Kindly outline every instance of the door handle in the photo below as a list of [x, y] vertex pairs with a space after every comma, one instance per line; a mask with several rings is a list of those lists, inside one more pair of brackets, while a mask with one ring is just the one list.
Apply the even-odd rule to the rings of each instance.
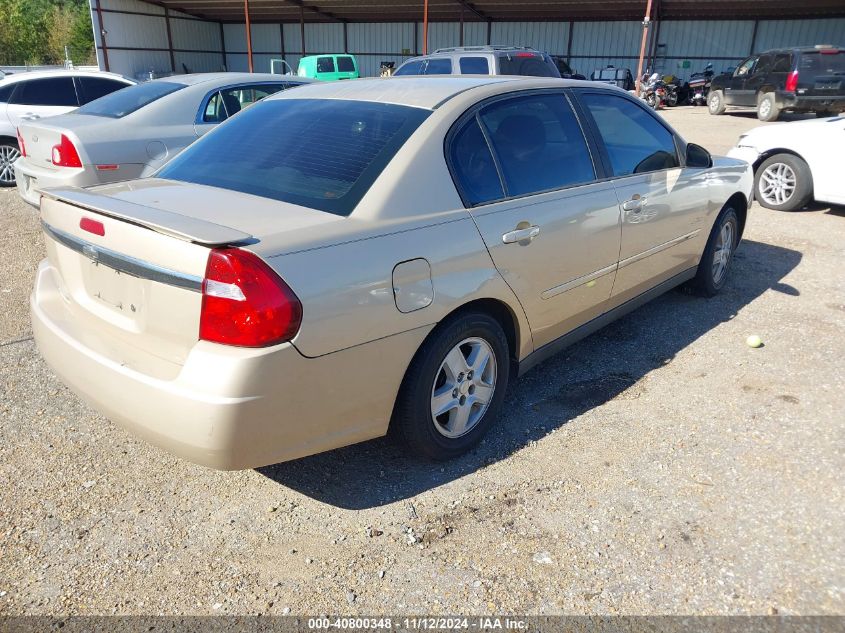
[[514, 230], [506, 233], [502, 235], [502, 240], [504, 244], [515, 243], [529, 242], [539, 235], [541, 227], [533, 225], [528, 227]]
[[646, 198], [641, 197], [639, 194], [635, 194], [632, 198], [622, 203], [622, 209], [625, 211], [633, 212], [637, 213], [642, 210], [646, 203]]

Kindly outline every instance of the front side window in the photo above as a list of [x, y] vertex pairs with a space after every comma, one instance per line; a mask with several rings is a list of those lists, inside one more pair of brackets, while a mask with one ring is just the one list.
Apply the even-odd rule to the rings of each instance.
[[454, 136], [450, 144], [450, 163], [456, 183], [466, 205], [472, 206], [500, 199], [505, 196], [492, 154], [476, 117], [471, 117]]
[[459, 61], [460, 71], [461, 74], [488, 75], [490, 71], [488, 59], [485, 57], [461, 57]]
[[402, 65], [394, 74], [394, 76], [404, 76], [421, 75], [423, 74], [424, 60], [412, 60]]
[[595, 172], [587, 144], [576, 117], [565, 97], [560, 94], [541, 94], [512, 98], [493, 103], [481, 110], [481, 119], [488, 132], [502, 171], [508, 196], [519, 196], [589, 182], [595, 179]]
[[317, 73], [331, 73], [335, 72], [335, 68], [334, 61], [332, 57], [318, 57], [317, 62]]
[[84, 76], [82, 77], [77, 77], [77, 81], [82, 87], [81, 102], [85, 104], [124, 88], [128, 87], [128, 84], [110, 79], [95, 77]]
[[430, 75], [448, 75], [452, 73], [452, 66], [451, 59], [447, 58], [432, 58], [427, 61], [423, 74]]
[[337, 59], [337, 67], [339, 72], [355, 72], [355, 67], [354, 62], [352, 58], [348, 56], [338, 56]]
[[77, 97], [72, 77], [55, 77], [40, 79], [33, 79], [20, 82], [13, 98], [13, 103], [23, 105], [48, 106], [67, 106], [74, 107], [78, 105]]
[[152, 81], [145, 83], [134, 85], [107, 95], [82, 106], [75, 113], [114, 118], [122, 118], [155, 101], [167, 95], [184, 88], [185, 84], [168, 81]]
[[339, 215], [349, 215], [399, 149], [431, 112], [425, 109], [381, 103], [332, 99], [282, 99], [262, 101], [194, 143], [161, 169], [156, 177], [226, 189], [295, 204]]
[[734, 76], [739, 77], [744, 77], [748, 75], [756, 62], [756, 58], [750, 58], [741, 63], [734, 72]]
[[614, 176], [621, 176], [678, 167], [680, 164], [672, 133], [662, 125], [643, 107], [624, 97], [608, 94], [587, 93], [581, 97], [594, 120], [607, 152]]

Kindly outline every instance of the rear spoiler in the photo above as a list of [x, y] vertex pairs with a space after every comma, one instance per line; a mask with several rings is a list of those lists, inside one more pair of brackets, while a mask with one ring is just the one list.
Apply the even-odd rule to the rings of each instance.
[[113, 197], [74, 187], [46, 188], [41, 194], [46, 198], [74, 205], [107, 216], [123, 220], [181, 240], [212, 246], [217, 246], [256, 241], [253, 236], [233, 228], [167, 211], [130, 202]]

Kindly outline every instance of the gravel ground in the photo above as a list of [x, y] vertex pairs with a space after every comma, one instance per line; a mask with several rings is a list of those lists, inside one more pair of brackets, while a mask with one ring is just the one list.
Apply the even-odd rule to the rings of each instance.
[[[500, 423], [485, 443], [465, 459], [437, 466], [410, 461], [384, 439], [256, 471], [214, 472], [176, 459], [135, 439], [82, 404], [47, 370], [31, 340], [27, 304], [34, 268], [43, 251], [36, 214], [10, 190], [0, 192], [0, 312], [0, 478], [0, 614], [440, 613], [619, 614], [845, 614], [845, 460], [843, 456], [845, 282], [845, 209], [819, 207], [790, 215], [754, 208], [726, 290], [709, 301], [671, 292], [533, 370], [512, 386]], [[665, 115], [689, 139], [722, 153], [757, 119], [743, 115], [710, 118], [704, 108], [678, 108]], [[766, 346], [750, 350], [744, 341], [752, 333], [762, 336]]]

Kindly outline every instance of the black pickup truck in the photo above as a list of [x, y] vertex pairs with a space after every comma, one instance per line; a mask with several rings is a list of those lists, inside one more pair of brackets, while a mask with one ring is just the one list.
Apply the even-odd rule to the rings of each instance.
[[743, 60], [732, 73], [714, 77], [708, 94], [708, 105], [710, 113], [716, 115], [724, 113], [728, 106], [756, 107], [758, 118], [764, 121], [775, 121], [782, 111], [805, 112], [815, 112], [819, 116], [834, 116], [845, 109], [845, 48], [826, 45], [818, 45], [814, 47], [799, 47], [770, 50]]

